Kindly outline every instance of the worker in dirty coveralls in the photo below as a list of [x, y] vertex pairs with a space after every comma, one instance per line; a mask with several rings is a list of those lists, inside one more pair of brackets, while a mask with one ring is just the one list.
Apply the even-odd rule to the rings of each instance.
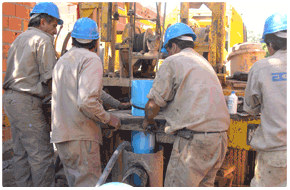
[[261, 112], [261, 122], [251, 139], [250, 146], [257, 151], [255, 166], [255, 175], [251, 182], [251, 186], [256, 187], [278, 187], [282, 186], [286, 187], [287, 183], [287, 14], [275, 13], [266, 19], [262, 38], [264, 43], [266, 43], [270, 56], [254, 63], [249, 72], [247, 84], [245, 92], [244, 107], [245, 111], [252, 115], [257, 115]]
[[100, 147], [102, 143], [102, 135], [100, 125], [102, 123], [117, 129], [121, 126], [119, 118], [109, 113], [104, 110], [101, 98], [102, 94], [103, 72], [103, 68], [101, 60], [94, 51], [96, 47], [99, 36], [96, 22], [89, 18], [81, 18], [76, 21], [71, 34], [73, 47], [59, 59], [53, 71], [52, 98], [52, 135], [51, 142], [55, 143], [60, 159], [64, 166], [65, 174], [70, 187], [94, 187], [97, 183], [101, 174]]
[[176, 23], [168, 28], [165, 33], [165, 37], [163, 45], [162, 52], [168, 52], [169, 56], [163, 62], [154, 81], [153, 86], [146, 98], [149, 99], [145, 107], [145, 117], [142, 126], [145, 130], [147, 126], [156, 125], [153, 119], [162, 107], [162, 111], [167, 123], [165, 129], [165, 134], [176, 134], [170, 159], [168, 165], [166, 173], [164, 187], [193, 187], [214, 186], [214, 182], [217, 172], [221, 166], [225, 157], [227, 148], [227, 130], [230, 124], [230, 116], [228, 111], [220, 82], [214, 70], [208, 61], [200, 55], [193, 49], [196, 36], [189, 26], [183, 23]]
[[44, 186], [55, 186], [55, 174], [53, 166], [53, 157], [54, 153], [53, 146], [50, 142], [49, 126], [46, 121], [42, 111], [42, 99], [51, 93], [51, 85], [52, 71], [56, 61], [56, 57], [53, 42], [54, 36], [57, 32], [57, 25], [62, 25], [63, 21], [60, 19], [58, 7], [54, 4], [50, 2], [42, 2], [35, 5], [30, 15], [30, 19], [27, 30], [18, 36], [11, 45], [8, 52], [7, 65], [7, 69], [3, 84], [3, 88], [5, 92], [3, 96], [3, 107], [11, 125], [11, 129], [13, 146], [13, 165], [14, 175], [17, 186], [22, 187], [33, 186], [37, 187]]

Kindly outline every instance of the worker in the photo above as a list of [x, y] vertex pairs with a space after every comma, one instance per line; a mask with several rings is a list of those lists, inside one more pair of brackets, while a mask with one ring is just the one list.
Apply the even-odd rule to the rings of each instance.
[[250, 146], [257, 151], [255, 169], [255, 173], [250, 185], [254, 187], [264, 187], [287, 186], [287, 100], [287, 14], [279, 13], [275, 13], [266, 19], [262, 38], [262, 42], [266, 43], [270, 56], [254, 63], [249, 72], [244, 101], [244, 110], [251, 115], [257, 115], [261, 112], [261, 121], [250, 142]]
[[30, 14], [30, 18], [27, 30], [19, 35], [10, 46], [7, 59], [7, 69], [2, 88], [6, 91], [3, 95], [3, 107], [11, 125], [12, 140], [13, 148], [13, 165], [14, 175], [17, 186], [22, 187], [33, 186], [37, 187], [44, 186], [55, 186], [55, 175], [53, 165], [53, 157], [54, 153], [53, 146], [50, 142], [49, 126], [42, 111], [42, 99], [51, 93], [51, 85], [52, 71], [56, 61], [56, 57], [53, 44], [54, 36], [57, 32], [57, 25], [62, 25], [63, 21], [60, 18], [58, 7], [54, 4], [50, 2], [41, 2], [36, 4]]
[[64, 166], [65, 173], [69, 186], [74, 187], [80, 187], [87, 186], [92, 187], [96, 185], [101, 174], [100, 147], [102, 143], [102, 135], [100, 125], [102, 123], [112, 127], [116, 130], [120, 127], [120, 122], [119, 118], [105, 111], [103, 107], [101, 98], [102, 94], [103, 70], [101, 59], [95, 52], [99, 35], [96, 22], [89, 18], [81, 18], [76, 21], [71, 34], [72, 40], [72, 48], [59, 59], [55, 67], [52, 76], [53, 80], [52, 89], [52, 135], [51, 142], [55, 143], [60, 159]]
[[153, 118], [157, 115], [161, 108], [166, 121], [165, 134], [176, 134], [166, 173], [164, 187], [181, 187], [185, 186], [189, 187], [198, 186], [214, 186], [215, 175], [221, 166], [226, 154], [227, 146], [227, 130], [230, 124], [230, 116], [226, 104], [221, 85], [215, 72], [210, 63], [194, 50], [194, 42], [196, 35], [189, 26], [183, 23], [177, 23], [166, 29], [162, 52], [170, 54], [163, 62], [158, 72], [151, 89], [147, 96], [148, 100], [145, 107], [145, 117], [142, 126], [145, 130], [147, 126], [156, 125]]

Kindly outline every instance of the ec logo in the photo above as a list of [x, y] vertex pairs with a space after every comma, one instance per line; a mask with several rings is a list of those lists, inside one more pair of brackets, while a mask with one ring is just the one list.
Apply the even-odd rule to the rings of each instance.
[[285, 72], [281, 72], [279, 73], [272, 73], [272, 80], [273, 82], [280, 81], [286, 81], [287, 79], [287, 73]]

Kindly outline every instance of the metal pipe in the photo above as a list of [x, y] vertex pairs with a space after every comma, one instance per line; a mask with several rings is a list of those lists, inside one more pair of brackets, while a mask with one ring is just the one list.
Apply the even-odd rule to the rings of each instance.
[[[115, 52], [115, 48], [116, 36], [117, 24], [117, 20], [114, 19], [113, 22], [112, 32], [111, 45], [111, 56], [112, 54], [111, 64], [109, 70], [109, 71], [114, 73], [115, 69], [115, 58], [116, 60]], [[118, 3], [114, 3], [113, 11], [114, 13], [118, 12]]]
[[158, 71], [159, 67], [159, 63], [158, 63], [159, 61], [161, 49], [163, 44], [162, 45], [164, 30], [165, 32], [165, 24], [166, 10], [166, 2], [165, 2], [164, 6], [164, 10], [163, 25], [161, 34], [160, 39], [160, 41], [158, 53], [156, 65], [156, 72]]
[[[133, 48], [134, 40], [135, 28], [135, 24], [134, 25], [132, 24], [133, 20], [132, 16], [133, 16], [134, 12], [133, 14], [132, 8], [132, 4], [130, 1], [129, 6], [130, 23], [130, 32], [129, 32], [131, 39], [129, 43], [129, 87], [130, 85], [129, 90], [129, 99], [131, 99], [131, 82], [133, 78], [133, 67], [132, 58]], [[134, 18], [134, 23], [135, 21], [135, 20]], [[135, 18], [135, 16], [133, 17]]]
[[131, 148], [131, 143], [127, 141], [125, 141], [121, 143], [114, 152], [106, 167], [103, 172], [103, 173], [99, 179], [95, 187], [98, 187], [102, 185], [107, 179], [107, 178], [111, 171], [114, 165], [123, 149], [127, 147], [130, 148]]
[[[146, 20], [153, 21], [157, 21], [157, 19], [152, 19], [146, 18], [136, 17], [137, 20]], [[130, 16], [120, 15], [119, 16], [119, 17], [126, 18], [130, 18]]]
[[153, 21], [157, 21], [157, 19], [150, 19], [144, 18], [136, 17], [137, 20], [146, 20]]
[[[98, 29], [98, 33], [100, 33], [100, 8], [95, 8], [97, 9], [93, 11], [95, 12], [96, 10], [96, 13], [95, 18], [97, 23]], [[100, 56], [100, 39], [98, 39], [97, 42], [97, 55]]]
[[129, 7], [130, 23], [130, 34], [129, 32], [131, 38], [129, 47], [129, 75], [130, 81], [133, 77], [133, 72], [132, 59], [133, 45], [134, 43], [135, 25], [133, 25], [133, 21], [134, 23], [132, 16], [133, 18], [132, 2], [129, 3]]

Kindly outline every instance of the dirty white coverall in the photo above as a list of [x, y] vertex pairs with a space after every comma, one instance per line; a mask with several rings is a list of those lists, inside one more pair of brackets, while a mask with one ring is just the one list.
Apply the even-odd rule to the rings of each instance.
[[100, 147], [102, 143], [102, 135], [100, 126], [100, 122], [107, 124], [110, 120], [110, 114], [105, 111], [103, 107], [101, 98], [103, 77], [103, 68], [102, 63], [97, 54], [86, 49], [73, 46], [70, 50], [60, 58], [55, 67], [53, 73], [52, 98], [52, 135], [51, 142], [55, 144], [61, 160], [64, 166], [66, 176], [70, 186], [95, 186], [101, 174]]
[[[230, 124], [230, 116], [228, 111], [220, 82], [215, 72], [209, 62], [191, 48], [186, 48], [177, 54], [170, 56], [164, 60], [154, 80], [153, 86], [146, 98], [154, 100], [156, 104], [162, 107], [167, 124], [170, 128], [165, 132], [169, 133], [185, 127], [191, 130], [201, 132], [214, 132], [227, 130]], [[214, 181], [216, 174], [222, 163], [225, 157], [227, 146], [227, 132], [215, 133], [194, 134], [193, 140], [187, 140], [183, 138], [176, 136], [166, 174], [164, 187], [182, 186], [214, 186]]]
[[255, 175], [251, 182], [251, 186], [269, 187], [278, 186], [286, 186], [287, 180], [287, 101], [287, 50], [278, 50], [274, 55], [258, 61], [254, 63], [249, 72], [247, 86], [245, 91], [244, 110], [253, 116], [261, 113], [261, 122], [254, 134], [250, 143], [250, 144], [257, 152]]
[[55, 52], [53, 46], [53, 36], [38, 29], [30, 26], [28, 29], [17, 37], [11, 45], [8, 53], [6, 74], [3, 83], [3, 88], [5, 92], [3, 96], [3, 104], [4, 110], [8, 117], [11, 127], [13, 145], [14, 159], [13, 167], [16, 184], [21, 187], [32, 186], [38, 187], [43, 186], [54, 186], [55, 182], [55, 178], [53, 164], [53, 154], [54, 156], [53, 146], [50, 142], [49, 129], [50, 128], [46, 121], [42, 111], [42, 99], [51, 92], [46, 85], [48, 81], [52, 76], [52, 71], [56, 61]]

